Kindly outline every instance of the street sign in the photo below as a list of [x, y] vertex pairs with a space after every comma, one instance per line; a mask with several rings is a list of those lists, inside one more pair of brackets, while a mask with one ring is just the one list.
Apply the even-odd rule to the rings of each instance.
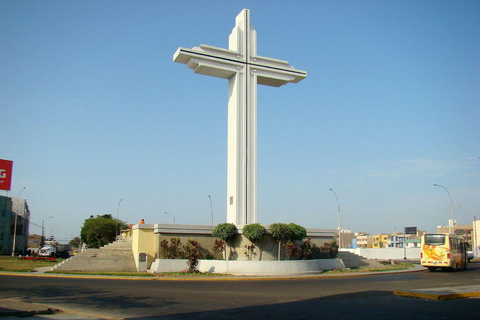
[[11, 189], [11, 185], [12, 173], [13, 163], [12, 161], [0, 159], [0, 190], [5, 190], [10, 191]]

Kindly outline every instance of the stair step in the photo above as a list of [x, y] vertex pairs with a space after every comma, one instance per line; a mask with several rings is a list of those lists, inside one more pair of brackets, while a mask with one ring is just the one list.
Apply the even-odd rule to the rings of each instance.
[[136, 272], [135, 264], [132, 249], [132, 241], [130, 237], [128, 239], [115, 242], [100, 248], [90, 248], [83, 252], [55, 266], [55, 269], [61, 271], [127, 271]]

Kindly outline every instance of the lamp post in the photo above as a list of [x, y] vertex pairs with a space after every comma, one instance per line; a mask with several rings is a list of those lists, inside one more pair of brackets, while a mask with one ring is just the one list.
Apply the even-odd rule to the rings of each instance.
[[456, 207], [463, 207], [470, 208], [472, 211], [474, 215], [473, 216], [473, 235], [472, 248], [474, 252], [474, 256], [477, 257], [478, 257], [478, 250], [476, 238], [477, 238], [476, 221], [475, 211], [471, 206], [459, 205]]
[[116, 223], [116, 227], [115, 231], [116, 231], [115, 237], [115, 241], [117, 240], [118, 236], [118, 227], [119, 211], [119, 207], [122, 200], [123, 199], [120, 199], [117, 206], [117, 210]]
[[213, 227], [213, 211], [212, 200], [210, 195], [208, 195], [209, 199], [210, 199], [211, 211], [211, 224]]
[[341, 223], [341, 217], [340, 206], [338, 198], [335, 192], [332, 188], [328, 189], [333, 192], [335, 196], [337, 201], [338, 211], [338, 224], [339, 242], [339, 248], [343, 247], [342, 246], [341, 231], [342, 230]]
[[450, 233], [454, 234], [455, 232], [455, 226], [454, 211], [453, 200], [449, 192], [444, 186], [436, 184], [432, 185], [435, 186], [437, 186], [442, 188], [448, 193], [450, 200], [451, 211], [452, 219], [452, 225], [450, 227]]
[[52, 216], [50, 217], [46, 217], [48, 218], [43, 219], [42, 224], [42, 235], [40, 247], [43, 247], [44, 243], [44, 224], [45, 220], [52, 218], [54, 217]]
[[173, 217], [173, 221], [175, 225], [176, 224], [175, 220], [175, 216], [174, 215], [167, 212], [165, 212], [163, 213], [169, 215]]
[[26, 187], [23, 187], [19, 194], [18, 198], [20, 199], [20, 197], [24, 189], [26, 189]]
[[[15, 219], [14, 224], [13, 241], [12, 246], [12, 257], [14, 257], [16, 242], [17, 224], [18, 216], [16, 212], [17, 211], [14, 211], [14, 215]], [[21, 191], [19, 192], [18, 201], [19, 203], [21, 194], [26, 187], [23, 187]]]
[[13, 258], [15, 253], [16, 237], [17, 221], [17, 214], [16, 212], [12, 212], [14, 213], [14, 220], [15, 218], [14, 227], [13, 237], [12, 250], [12, 258]]

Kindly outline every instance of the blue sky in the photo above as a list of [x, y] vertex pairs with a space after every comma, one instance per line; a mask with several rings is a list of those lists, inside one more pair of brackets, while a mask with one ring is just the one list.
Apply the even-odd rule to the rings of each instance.
[[[149, 223], [169, 223], [173, 220], [162, 212], [174, 213], [178, 224], [210, 224], [209, 193], [212, 197], [215, 224], [226, 221], [227, 80], [193, 74], [186, 66], [171, 61], [177, 47], [194, 47], [202, 43], [225, 48], [237, 14], [245, 7], [251, 10], [251, 21], [258, 34], [258, 55], [290, 61], [295, 68], [308, 71], [307, 80], [278, 88], [258, 86], [258, 214], [260, 223], [293, 222], [312, 228], [336, 228], [338, 223], [336, 198], [329, 188], [333, 188], [340, 199], [343, 227], [356, 231], [391, 232], [410, 225], [432, 232], [450, 219], [450, 202], [446, 191], [432, 184], [444, 185], [453, 197], [458, 224], [471, 223], [473, 211], [456, 205], [471, 206], [480, 217], [480, 1], [28, 1], [0, 1], [0, 158], [15, 161], [11, 196], [18, 196], [21, 189], [31, 208], [33, 222], [39, 225], [46, 216], [46, 234], [65, 240], [78, 235], [84, 220], [91, 215], [110, 213], [115, 216], [120, 198], [119, 218], [133, 224], [144, 218]], [[31, 233], [42, 233], [39, 227], [31, 226]]]

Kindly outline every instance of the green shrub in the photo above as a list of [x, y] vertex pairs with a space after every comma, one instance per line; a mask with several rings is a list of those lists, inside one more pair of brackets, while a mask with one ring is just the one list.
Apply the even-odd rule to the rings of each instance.
[[237, 233], [237, 229], [235, 225], [231, 223], [223, 223], [218, 225], [217, 225], [213, 231], [212, 235], [217, 238], [219, 238], [224, 241], [227, 242], [231, 238]]
[[245, 225], [243, 228], [243, 234], [246, 238], [252, 242], [254, 242], [263, 239], [267, 232], [266, 228], [258, 223], [254, 223], [254, 224]]
[[295, 241], [295, 240], [302, 241], [305, 237], [306, 239], [306, 229], [303, 227], [294, 223], [291, 223], [287, 226], [290, 228], [291, 232], [290, 240]]

